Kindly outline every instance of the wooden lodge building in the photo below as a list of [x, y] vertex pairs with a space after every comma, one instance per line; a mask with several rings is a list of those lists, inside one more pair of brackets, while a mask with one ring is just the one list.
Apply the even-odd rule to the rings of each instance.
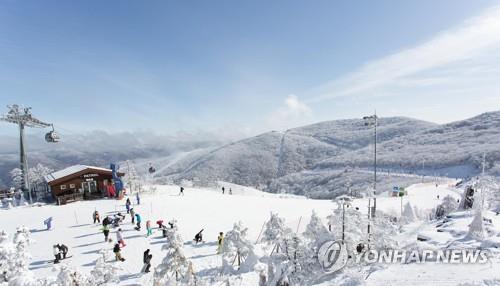
[[[63, 204], [74, 201], [82, 200], [95, 199], [104, 197], [107, 193], [106, 189], [108, 184], [112, 183], [112, 169], [82, 165], [75, 165], [65, 169], [51, 173], [45, 177], [47, 183], [53, 196], [58, 204]], [[121, 177], [125, 174], [121, 172], [117, 172], [117, 176]]]

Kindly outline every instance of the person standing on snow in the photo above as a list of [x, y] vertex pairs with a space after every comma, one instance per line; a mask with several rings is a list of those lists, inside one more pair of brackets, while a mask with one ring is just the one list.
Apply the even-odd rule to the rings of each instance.
[[61, 254], [60, 250], [57, 245], [53, 245], [53, 253], [55, 257], [54, 264], [56, 264], [60, 262], [61, 258]]
[[144, 265], [142, 271], [140, 272], [144, 272], [146, 273], [150, 272], [151, 262], [152, 258], [152, 254], [150, 254], [150, 249], [148, 249], [144, 252], [143, 257], [143, 261]]
[[121, 252], [119, 244], [118, 243], [114, 245], [113, 251], [115, 254], [116, 261], [122, 261], [122, 262], [126, 260], [121, 256]]
[[125, 206], [126, 206], [127, 214], [131, 213], [130, 212], [131, 204], [130, 198], [127, 198]]
[[137, 205], [140, 205], [140, 197], [138, 192], [137, 191], [136, 196]]
[[140, 230], [141, 228], [141, 216], [137, 213], [135, 214], [136, 222], [136, 226], [137, 224], [136, 230]]
[[120, 227], [116, 233], [117, 241], [118, 243], [121, 247], [125, 247], [126, 245], [123, 238], [122, 234], [122, 230]]
[[230, 187], [229, 191], [229, 195], [232, 195], [232, 189]]
[[95, 225], [96, 221], [98, 223], [102, 222], [100, 220], [99, 212], [96, 209], [93, 214], [93, 221]]
[[181, 185], [180, 190], [179, 197], [180, 195], [184, 196], [184, 189]]
[[163, 224], [164, 221], [161, 219], [160, 219], [156, 221], [157, 226], [158, 224], [158, 229], [162, 229], [164, 225]]
[[108, 225], [104, 225], [101, 229], [104, 235], [105, 241], [106, 242], [108, 241], [109, 237], [110, 229]]
[[66, 259], [68, 251], [68, 247], [66, 245], [62, 244], [58, 244], [57, 246], [59, 250], [62, 255], [62, 259]]
[[226, 193], [225, 192], [225, 189], [223, 185], [222, 190], [222, 194]]
[[217, 244], [218, 242], [217, 254], [221, 254], [222, 250], [222, 246], [224, 241], [224, 237], [223, 232], [220, 232], [218, 237], [218, 241]]
[[132, 225], [133, 224], [135, 223], [135, 212], [134, 208], [131, 208], [130, 211]]
[[149, 220], [146, 221], [147, 237], [148, 237], [153, 234], [152, 233], [151, 221]]

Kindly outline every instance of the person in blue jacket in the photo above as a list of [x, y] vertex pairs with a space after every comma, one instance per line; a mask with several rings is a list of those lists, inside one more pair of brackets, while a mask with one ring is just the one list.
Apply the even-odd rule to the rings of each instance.
[[137, 224], [136, 230], [140, 230], [141, 228], [141, 216], [137, 213], [135, 214], [136, 222], [136, 226]]

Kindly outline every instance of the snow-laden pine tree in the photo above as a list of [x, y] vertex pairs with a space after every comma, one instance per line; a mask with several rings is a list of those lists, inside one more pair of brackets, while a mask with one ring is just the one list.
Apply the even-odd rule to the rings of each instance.
[[357, 244], [361, 243], [365, 244], [367, 240], [367, 221], [365, 216], [358, 210], [352, 207], [345, 207], [343, 212], [341, 205], [337, 209], [333, 210], [333, 214], [328, 216], [329, 222], [331, 225], [333, 237], [337, 240], [342, 240], [343, 227], [344, 229], [344, 238], [345, 242], [350, 246], [348, 247], [354, 248]]
[[119, 283], [119, 277], [118, 273], [121, 268], [117, 264], [112, 262], [108, 262], [111, 255], [109, 250], [105, 249], [101, 249], [99, 252], [99, 256], [94, 267], [91, 271], [90, 275], [91, 274], [94, 285], [115, 285]]
[[485, 235], [485, 228], [483, 218], [483, 202], [481, 199], [482, 194], [481, 193], [476, 191], [475, 195], [474, 196], [474, 217], [472, 221], [469, 225], [468, 236], [477, 240], [480, 240], [484, 239]]
[[321, 219], [313, 209], [310, 220], [306, 227], [305, 231], [303, 233], [304, 238], [308, 241], [309, 245], [313, 248], [317, 248], [324, 242], [333, 238], [331, 234], [324, 225]]
[[409, 201], [404, 206], [403, 210], [402, 219], [404, 223], [409, 223], [414, 222], [417, 218], [414, 209]]
[[385, 213], [378, 211], [375, 216], [372, 220], [372, 231], [370, 245], [373, 249], [379, 249], [377, 250], [388, 249], [395, 249], [397, 246], [397, 241], [393, 239], [398, 235], [398, 231], [399, 227], [393, 217]]
[[184, 278], [189, 266], [189, 262], [184, 253], [183, 248], [183, 241], [178, 231], [177, 226], [173, 226], [175, 227], [167, 229], [166, 243], [162, 249], [167, 252], [161, 263], [155, 268], [154, 277], [154, 285], [183, 285], [183, 276]]
[[14, 266], [11, 262], [14, 260], [14, 256], [16, 255], [15, 251], [15, 247], [13, 243], [9, 239], [8, 235], [5, 231], [1, 231], [0, 234], [0, 286], [4, 282], [8, 282], [13, 275], [14, 271]]
[[279, 253], [283, 247], [284, 240], [291, 235], [292, 230], [286, 226], [284, 218], [279, 217], [278, 213], [270, 213], [270, 219], [266, 222], [264, 231], [263, 232], [261, 241], [273, 247], [273, 251]]
[[257, 262], [257, 258], [254, 252], [253, 244], [247, 237], [248, 229], [243, 226], [241, 222], [239, 222], [234, 224], [233, 229], [227, 232], [222, 246], [223, 262], [223, 272], [233, 273], [236, 265], [240, 272], [245, 272], [252, 271], [254, 266]]

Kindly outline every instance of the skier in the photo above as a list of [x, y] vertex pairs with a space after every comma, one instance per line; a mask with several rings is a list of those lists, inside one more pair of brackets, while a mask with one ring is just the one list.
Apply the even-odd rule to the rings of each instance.
[[103, 220], [102, 222], [103, 226], [106, 226], [111, 224], [111, 220], [109, 216], [106, 216]]
[[116, 233], [117, 241], [121, 247], [125, 247], [126, 245], [124, 241], [122, 233], [122, 229], [120, 227]]
[[132, 225], [133, 224], [135, 223], [135, 212], [134, 208], [131, 208], [130, 211]]
[[151, 262], [152, 258], [152, 254], [150, 254], [150, 249], [147, 249], [144, 253], [143, 258], [143, 262], [144, 264], [143, 268], [141, 272], [145, 272], [146, 273], [150, 272]]
[[93, 219], [94, 225], [96, 222], [100, 223], [100, 218], [99, 213], [96, 209], [93, 214]]
[[137, 191], [136, 196], [137, 205], [140, 205], [140, 197], [138, 192]]
[[47, 218], [44, 222], [44, 225], [46, 225], [46, 230], [51, 230], [52, 226], [52, 222], [53, 218], [51, 217]]
[[122, 262], [126, 260], [121, 256], [120, 247], [118, 243], [116, 245], [115, 243], [115, 247], [114, 245], [113, 251], [115, 254], [116, 261], [122, 261]]
[[104, 225], [101, 229], [104, 235], [105, 241], [105, 242], [108, 241], [109, 237], [109, 234], [110, 230], [108, 225]]
[[195, 235], [194, 240], [196, 243], [196, 244], [203, 241], [202, 234], [202, 233], [204, 229], [201, 230]]
[[61, 258], [61, 254], [60, 250], [57, 245], [53, 245], [53, 252], [55, 257], [54, 264], [56, 264], [60, 262]]
[[222, 190], [222, 194], [226, 193], [225, 192], [225, 189], [223, 185]]
[[131, 213], [130, 212], [131, 204], [130, 198], [127, 198], [126, 202], [126, 206], [127, 214]]
[[218, 242], [217, 254], [221, 254], [222, 250], [223, 240], [224, 242], [224, 237], [223, 232], [220, 232], [218, 238], [218, 240], [217, 244]]
[[68, 247], [66, 245], [62, 244], [57, 244], [58, 250], [59, 248], [60, 253], [62, 253], [62, 259], [66, 259], [68, 251]]
[[184, 196], [184, 189], [181, 185], [180, 190], [179, 197], [180, 195]]
[[173, 229], [175, 225], [176, 221], [177, 220], [173, 219], [167, 223], [171, 226], [169, 227]]
[[232, 189], [230, 187], [229, 191], [229, 195], [232, 195]]
[[158, 224], [158, 229], [162, 229], [164, 227], [163, 222], [163, 220], [159, 219], [161, 220], [156, 221], [157, 226]]
[[141, 228], [141, 216], [137, 213], [136, 212], [135, 216], [137, 224], [135, 225], [137, 225], [136, 230], [138, 230], [138, 232]]
[[151, 221], [149, 220], [146, 221], [147, 237], [148, 237], [153, 234], [152, 233]]

